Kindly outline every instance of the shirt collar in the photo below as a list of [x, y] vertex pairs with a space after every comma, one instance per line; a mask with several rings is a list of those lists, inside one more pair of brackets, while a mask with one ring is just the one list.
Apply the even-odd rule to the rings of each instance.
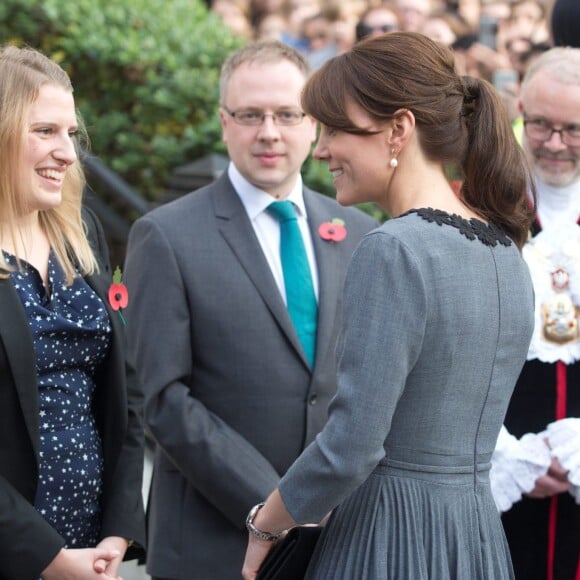
[[[259, 215], [266, 210], [269, 205], [274, 201], [279, 201], [269, 194], [250, 183], [239, 171], [232, 161], [228, 167], [228, 175], [250, 219], [253, 220]], [[307, 217], [306, 209], [303, 196], [303, 182], [299, 173], [292, 189], [284, 199], [292, 201], [295, 205], [297, 209], [297, 213], [299, 217]]]
[[536, 185], [539, 206], [544, 205], [557, 210], [567, 208], [571, 210], [580, 212], [580, 179], [567, 186], [563, 187], [557, 187], [548, 185], [537, 178]]

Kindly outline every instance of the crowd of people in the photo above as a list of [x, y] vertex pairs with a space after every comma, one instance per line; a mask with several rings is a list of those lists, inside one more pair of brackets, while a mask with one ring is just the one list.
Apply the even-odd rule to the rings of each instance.
[[[551, 24], [554, 0], [349, 0], [343, 3], [332, 0], [212, 0], [209, 6], [235, 34], [247, 40], [266, 39], [278, 39], [294, 47], [305, 55], [314, 70], [321, 66], [325, 61], [348, 50], [362, 38], [395, 31], [407, 31], [418, 32], [453, 50], [458, 73], [486, 79], [494, 84], [504, 99], [512, 122], [517, 120], [517, 96], [521, 80], [529, 63], [552, 45]], [[565, 0], [571, 12], [570, 16], [553, 15], [560, 23], [559, 27], [575, 47], [580, 43], [574, 18], [580, 18], [572, 0]], [[559, 44], [571, 44], [569, 40]]]
[[529, 58], [548, 47], [550, 40], [549, 24], [552, 0], [348, 0], [340, 2], [333, 0], [211, 0], [209, 6], [235, 34], [249, 40], [272, 38], [284, 41], [303, 52], [315, 69], [330, 57], [345, 51], [364, 36], [400, 30], [419, 32], [442, 44], [453, 48], [460, 56], [459, 63], [470, 75], [476, 73], [490, 80], [496, 70], [512, 68], [520, 72]]
[[[221, 70], [219, 116], [230, 165], [212, 184], [150, 211], [132, 226], [123, 271], [111, 272], [105, 235], [97, 217], [83, 205], [84, 177], [78, 149], [85, 136], [66, 71], [36, 49], [0, 47], [0, 148], [4, 169], [0, 183], [0, 432], [0, 553], [5, 554], [1, 577], [13, 580], [119, 580], [121, 560], [139, 557], [154, 580], [255, 580], [266, 556], [290, 528], [308, 523], [324, 526], [305, 577], [341, 580], [580, 580], [580, 57], [577, 0], [458, 1], [394, 0], [392, 4], [345, 3], [334, 16], [311, 0], [238, 6], [238, 27], [249, 41], [226, 58]], [[332, 173], [337, 200], [308, 189], [300, 172], [311, 151]], [[155, 445], [155, 458], [146, 524], [141, 493], [145, 431]], [[283, 14], [285, 26], [278, 36], [253, 40], [260, 23]], [[391, 217], [383, 225], [352, 205], [375, 202]], [[231, 0], [216, 0], [211, 9], [232, 18]], [[450, 182], [450, 167], [460, 175], [459, 184]]]

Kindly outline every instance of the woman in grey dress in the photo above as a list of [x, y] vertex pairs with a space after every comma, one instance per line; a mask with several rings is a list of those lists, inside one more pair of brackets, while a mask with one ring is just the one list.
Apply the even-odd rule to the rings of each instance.
[[[254, 508], [249, 519], [250, 540], [242, 575], [252, 579], [281, 532], [297, 524], [318, 523], [331, 512], [307, 572], [307, 578], [357, 580], [389, 579], [398, 580], [498, 580], [514, 578], [509, 553], [489, 483], [490, 459], [513, 388], [526, 356], [533, 327], [533, 295], [529, 274], [520, 254], [532, 216], [526, 197], [529, 174], [498, 95], [488, 82], [455, 74], [452, 53], [420, 34], [393, 33], [359, 43], [352, 50], [331, 60], [310, 78], [303, 95], [304, 110], [322, 123], [314, 155], [327, 162], [334, 177], [338, 201], [347, 205], [373, 200], [394, 217], [363, 239], [352, 259], [344, 289], [343, 330], [339, 347], [339, 387], [325, 428], [290, 469], [263, 506]], [[455, 162], [464, 172], [463, 186], [459, 197], [448, 182], [444, 166]]]

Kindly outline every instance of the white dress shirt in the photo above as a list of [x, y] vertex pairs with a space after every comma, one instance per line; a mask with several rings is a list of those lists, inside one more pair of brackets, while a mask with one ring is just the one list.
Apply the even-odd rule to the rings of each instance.
[[[228, 175], [246, 211], [284, 301], [286, 304], [286, 296], [282, 266], [280, 256], [280, 229], [278, 220], [266, 211], [271, 202], [283, 200], [278, 199], [254, 186], [243, 177], [231, 161], [228, 167]], [[302, 192], [303, 184], [299, 174], [295, 184], [285, 199], [293, 202], [295, 206], [299, 225], [306, 251], [310, 267], [315, 294], [318, 300], [318, 279], [315, 255], [308, 223], [308, 218]]]

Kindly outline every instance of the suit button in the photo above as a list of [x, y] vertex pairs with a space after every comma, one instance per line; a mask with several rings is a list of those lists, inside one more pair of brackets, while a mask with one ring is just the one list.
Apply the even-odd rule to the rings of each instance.
[[309, 399], [309, 404], [312, 405], [316, 405], [317, 403], [317, 394], [312, 394]]

